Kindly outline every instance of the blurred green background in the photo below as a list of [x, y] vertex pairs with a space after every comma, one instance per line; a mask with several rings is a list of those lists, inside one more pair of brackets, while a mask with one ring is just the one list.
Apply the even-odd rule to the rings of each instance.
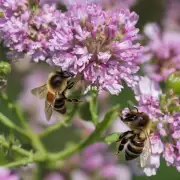
[[[138, 27], [142, 30], [143, 26], [148, 22], [156, 22], [161, 24], [164, 14], [166, 6], [166, 0], [139, 0], [137, 4], [133, 8], [134, 11], [136, 11], [140, 18], [138, 23]], [[48, 149], [53, 152], [58, 151], [63, 148], [64, 148], [65, 142], [70, 141], [74, 142], [78, 142], [79, 138], [77, 134], [72, 126], [61, 129], [60, 131], [56, 131], [46, 138], [42, 139]], [[31, 73], [30, 70], [27, 72], [19, 72], [13, 69], [12, 72], [8, 77], [8, 81], [7, 92], [10, 101], [16, 101], [22, 89], [23, 83], [24, 83], [23, 78], [29, 73]], [[149, 179], [154, 180], [169, 180], [167, 179], [176, 180], [180, 180], [180, 173], [176, 169], [172, 167], [168, 167], [162, 159], [161, 165], [158, 171], [156, 176], [149, 177], [141, 176], [134, 176], [132, 180], [145, 180]], [[109, 104], [114, 105], [120, 102], [122, 107], [127, 107], [127, 102], [130, 100], [134, 102], [133, 94], [130, 90], [126, 88], [119, 96], [113, 96], [109, 98]], [[19, 123], [13, 113], [9, 110], [4, 102], [0, 100], [0, 111], [7, 115], [12, 120], [18, 124]], [[5, 49], [4, 49], [1, 44], [0, 49], [0, 60], [6, 61]], [[4, 155], [5, 152], [0, 148], [0, 164], [4, 164], [4, 161], [8, 161], [7, 160]], [[8, 136], [9, 130], [2, 125], [0, 125], [0, 134], [4, 134]], [[88, 116], [89, 114], [87, 106], [82, 106], [81, 111], [85, 112], [83, 116]], [[23, 143], [24, 148], [29, 149], [27, 139], [20, 139]], [[21, 137], [17, 135], [17, 139]], [[89, 119], [89, 117], [86, 118]]]

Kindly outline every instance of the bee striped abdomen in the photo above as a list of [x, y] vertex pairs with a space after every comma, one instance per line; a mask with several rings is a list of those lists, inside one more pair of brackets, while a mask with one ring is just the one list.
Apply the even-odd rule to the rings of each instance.
[[126, 160], [132, 160], [140, 156], [143, 150], [144, 146], [144, 142], [145, 140], [138, 139], [137, 136], [133, 138], [132, 138], [127, 145], [125, 152], [125, 156]]
[[54, 107], [56, 109], [60, 109], [65, 105], [65, 101], [64, 98], [59, 98], [55, 100]]
[[144, 139], [143, 141], [137, 140], [139, 141], [135, 141], [133, 138], [131, 141], [131, 143], [138, 147], [144, 147]]
[[62, 96], [61, 98], [57, 98], [55, 101], [54, 105], [54, 109], [58, 112], [62, 114], [65, 114], [66, 112], [65, 100]]
[[131, 152], [126, 149], [125, 152], [125, 157], [126, 161], [135, 159], [141, 155], [139, 154], [135, 154]]

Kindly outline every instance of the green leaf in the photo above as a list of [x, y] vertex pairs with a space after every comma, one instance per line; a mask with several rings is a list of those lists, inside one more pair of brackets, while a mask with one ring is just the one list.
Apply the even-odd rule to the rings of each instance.
[[98, 118], [97, 103], [97, 92], [93, 94], [91, 98], [89, 104], [90, 102], [90, 109], [92, 120], [92, 121], [94, 124], [96, 126], [98, 122]]
[[107, 135], [104, 139], [105, 143], [106, 143], [110, 145], [112, 143], [116, 142], [119, 137], [120, 133], [114, 133]]
[[180, 71], [176, 71], [178, 72], [175, 72], [169, 75], [167, 82], [168, 89], [169, 88], [173, 89], [174, 92], [180, 94]]
[[26, 135], [24, 136], [28, 136], [26, 131], [25, 131], [17, 126], [8, 118], [1, 113], [0, 114], [0, 122], [6, 126], [7, 127], [15, 131], [20, 133], [21, 134]]

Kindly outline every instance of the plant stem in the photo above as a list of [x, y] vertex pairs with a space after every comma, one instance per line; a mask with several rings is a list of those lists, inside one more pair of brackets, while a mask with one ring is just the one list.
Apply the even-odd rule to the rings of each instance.
[[100, 137], [102, 133], [106, 130], [111, 123], [118, 114], [119, 106], [115, 106], [115, 107], [108, 111], [106, 115], [105, 116], [103, 121], [99, 123], [98, 124], [96, 128], [93, 132], [88, 138], [72, 148], [72, 147], [65, 150], [61, 152], [52, 154], [49, 157], [51, 161], [56, 160], [63, 159], [70, 156], [74, 153], [81, 150], [87, 146], [93, 143], [96, 139]]
[[20, 121], [22, 125], [26, 130], [28, 132], [28, 136], [32, 143], [34, 148], [38, 150], [39, 150], [42, 155], [42, 156], [46, 156], [46, 150], [40, 139], [40, 137], [34, 132], [32, 130], [25, 120], [22, 112], [19, 106], [17, 105], [15, 108], [14, 106], [15, 112]]
[[64, 121], [61, 120], [56, 124], [49, 127], [41, 134], [40, 135], [41, 139], [42, 138], [49, 135], [51, 133], [59, 129], [64, 125], [69, 123], [73, 118], [76, 113], [77, 109], [77, 105], [75, 105], [72, 110], [72, 111]]
[[23, 135], [27, 137], [29, 137], [28, 133], [14, 124], [12, 121], [1, 113], [0, 114], [0, 122], [6, 126], [7, 127]]
[[33, 147], [39, 151], [42, 157], [43, 155], [44, 159], [47, 155], [46, 150], [40, 139], [38, 135], [31, 131], [29, 132], [29, 136], [32, 142]]
[[90, 109], [92, 120], [92, 121], [94, 124], [96, 126], [98, 122], [98, 112], [97, 107], [98, 109], [97, 104], [97, 92], [95, 93], [93, 93], [89, 103], [90, 103], [89, 106], [90, 104]]
[[17, 116], [20, 121], [22, 126], [27, 129], [29, 129], [29, 127], [26, 120], [25, 120], [22, 112], [19, 105], [17, 104], [18, 105], [14, 106], [15, 112]]
[[11, 168], [20, 167], [26, 165], [30, 163], [35, 163], [42, 162], [46, 160], [43, 156], [40, 156], [42, 155], [38, 153], [36, 154], [35, 154], [26, 158], [24, 158], [20, 160], [6, 164], [3, 166], [7, 168]]
[[[12, 151], [13, 149], [13, 151], [18, 153], [24, 156], [28, 156], [31, 154], [29, 152], [17, 146], [13, 145], [11, 148]], [[0, 145], [6, 148], [9, 148], [9, 143], [8, 143], [4, 140], [6, 139], [0, 138]]]
[[37, 166], [34, 180], [42, 180], [44, 177], [44, 164], [40, 162], [41, 163], [37, 163]]
[[13, 168], [23, 166], [33, 162], [36, 162], [31, 159], [21, 159], [21, 160], [9, 163], [3, 166], [6, 168]]

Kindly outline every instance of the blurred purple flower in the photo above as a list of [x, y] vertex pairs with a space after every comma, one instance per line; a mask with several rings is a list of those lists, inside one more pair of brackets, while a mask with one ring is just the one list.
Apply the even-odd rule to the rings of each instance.
[[20, 180], [19, 177], [18, 177], [14, 174], [8, 169], [1, 167], [0, 168], [0, 179], [3, 180]]
[[98, 170], [96, 169], [101, 169], [106, 165], [111, 164], [113, 164], [117, 161], [116, 156], [114, 156], [114, 159], [111, 153], [109, 152], [108, 151], [108, 145], [107, 145], [103, 143], [96, 143], [88, 147], [83, 151], [81, 155], [81, 161], [83, 162], [79, 164], [82, 164], [82, 169], [83, 169], [88, 172], [92, 172]]
[[126, 9], [124, 8], [129, 8], [135, 4], [136, 0], [125, 0], [127, 1], [121, 0], [86, 0], [88, 1], [82, 0], [41, 0], [40, 3], [43, 4], [49, 3], [47, 4], [58, 3], [56, 4], [60, 3], [63, 4], [67, 6], [69, 6], [76, 3], [81, 4], [85, 4], [86, 2], [90, 3], [94, 2], [92, 3], [97, 3], [101, 5], [104, 9], [109, 10], [118, 10], [123, 8]]
[[92, 178], [93, 176], [94, 178], [97, 177], [102, 178], [106, 180], [110, 179], [115, 180], [119, 180], [119, 173], [122, 171], [124, 171], [124, 176], [122, 176], [124, 180], [132, 179], [131, 178], [131, 174], [128, 168], [122, 165], [119, 165], [117, 160], [118, 160], [116, 156], [111, 152], [108, 149], [108, 145], [107, 145], [103, 143], [96, 143], [89, 146], [84, 150], [82, 152], [80, 155], [80, 161], [79, 163], [82, 170]]
[[167, 0], [166, 7], [166, 12], [163, 25], [165, 25], [163, 26], [167, 29], [173, 30], [172, 29], [176, 30], [180, 30], [180, 16], [179, 12], [180, 6], [180, 1], [178, 0]]
[[84, 172], [80, 170], [75, 170], [71, 172], [71, 179], [74, 180], [90, 180], [90, 177]]
[[111, 10], [118, 10], [122, 8], [124, 8], [124, 9], [132, 7], [136, 2], [136, 0], [124, 0], [126, 1], [122, 0], [99, 0], [99, 2], [102, 6], [103, 7], [106, 9]]
[[123, 165], [109, 165], [105, 166], [102, 170], [101, 168], [100, 175], [100, 176], [104, 177], [105, 180], [110, 180], [108, 179], [115, 180], [131, 180], [132, 177], [130, 176], [132, 176], [130, 170], [127, 166]]
[[46, 177], [45, 178], [44, 180], [65, 180], [65, 178], [63, 177], [64, 176], [59, 173], [53, 172], [51, 173]]
[[144, 67], [145, 72], [147, 73], [149, 77], [158, 82], [167, 80], [167, 78], [171, 73], [177, 71], [175, 70], [180, 70], [180, 52], [179, 48], [180, 40], [180, 33], [176, 31], [165, 31], [161, 32], [160, 28], [155, 24], [150, 24], [146, 25], [144, 30], [145, 34], [149, 39], [148, 46], [147, 44], [148, 54], [148, 58], [150, 59], [147, 59], [147, 54], [145, 58], [147, 62], [147, 63]]

